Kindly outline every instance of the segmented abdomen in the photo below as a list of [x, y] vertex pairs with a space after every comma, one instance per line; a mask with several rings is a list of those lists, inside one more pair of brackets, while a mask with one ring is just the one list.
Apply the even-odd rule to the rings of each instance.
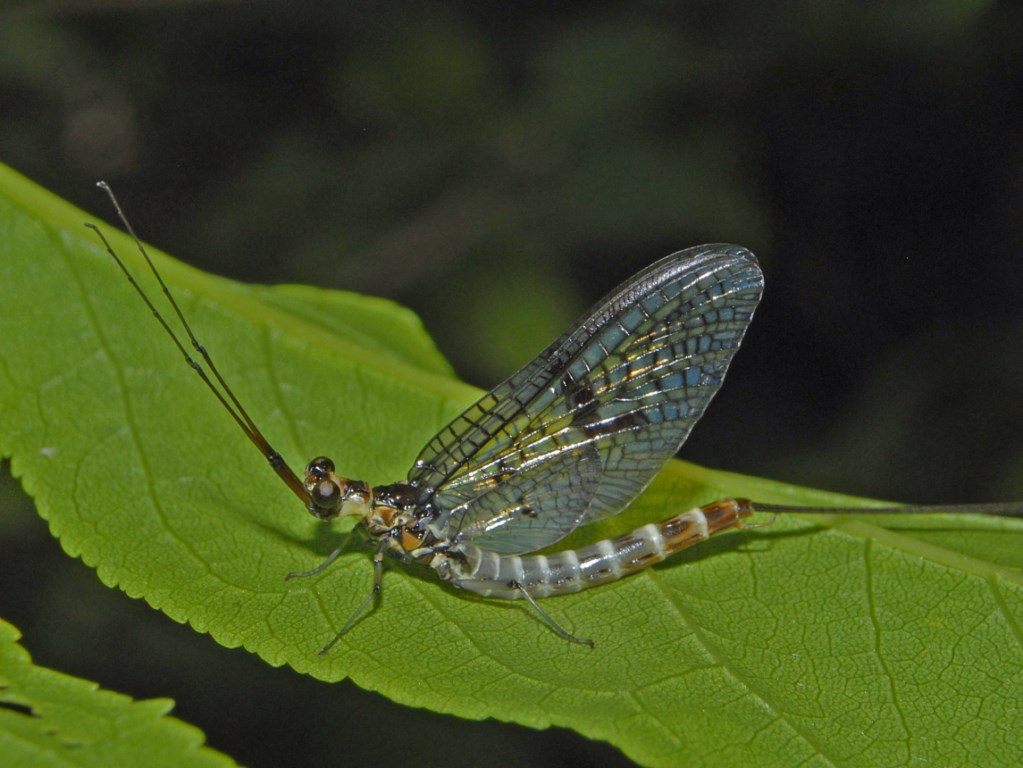
[[456, 586], [489, 597], [511, 599], [523, 597], [519, 585], [535, 598], [578, 591], [619, 579], [663, 560], [674, 553], [703, 541], [716, 532], [741, 525], [741, 519], [752, 516], [753, 508], [749, 501], [741, 499], [726, 499], [701, 507], [695, 508], [660, 522], [648, 524], [614, 539], [606, 539], [575, 550], [567, 550], [547, 555], [503, 556], [469, 545], [463, 550], [466, 561], [459, 571], [446, 577]]

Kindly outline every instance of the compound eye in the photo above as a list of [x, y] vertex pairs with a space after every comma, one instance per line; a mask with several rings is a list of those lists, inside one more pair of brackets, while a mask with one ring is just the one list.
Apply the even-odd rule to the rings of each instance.
[[331, 509], [335, 507], [341, 497], [342, 491], [337, 483], [328, 479], [323, 479], [315, 483], [310, 491], [313, 500], [317, 507], [325, 509]]
[[328, 478], [335, 469], [334, 463], [330, 458], [323, 456], [315, 458], [308, 463], [306, 469], [306, 476], [317, 479]]

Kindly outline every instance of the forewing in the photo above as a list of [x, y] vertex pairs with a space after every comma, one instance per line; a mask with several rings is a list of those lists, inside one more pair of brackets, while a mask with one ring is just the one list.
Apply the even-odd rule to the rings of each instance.
[[590, 522], [618, 513], [639, 493], [682, 444], [718, 388], [748, 326], [763, 290], [763, 277], [753, 254], [739, 246], [713, 245], [688, 249], [664, 258], [616, 289], [538, 356], [441, 430], [423, 449], [408, 477], [417, 490], [417, 503], [436, 512], [440, 523], [448, 512], [479, 496], [487, 487], [509, 481], [524, 468], [535, 467], [583, 445], [592, 445], [601, 457], [602, 475], [581, 522]]
[[503, 555], [520, 554], [537, 550], [553, 544], [573, 531], [583, 520], [590, 502], [601, 481], [601, 456], [593, 446], [584, 444], [523, 467], [508, 479], [487, 484], [479, 495], [451, 510], [443, 534], [454, 541], [469, 543]]

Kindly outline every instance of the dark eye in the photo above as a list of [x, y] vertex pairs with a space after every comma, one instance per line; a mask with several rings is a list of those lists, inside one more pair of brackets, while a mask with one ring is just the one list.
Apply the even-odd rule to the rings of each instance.
[[315, 458], [308, 463], [306, 469], [306, 473], [307, 477], [321, 478], [325, 478], [335, 471], [335, 466], [333, 462], [330, 458], [323, 456]]
[[336, 505], [341, 495], [341, 490], [337, 483], [329, 480], [323, 480], [316, 483], [311, 493], [314, 502], [318, 507], [325, 508], [331, 508]]

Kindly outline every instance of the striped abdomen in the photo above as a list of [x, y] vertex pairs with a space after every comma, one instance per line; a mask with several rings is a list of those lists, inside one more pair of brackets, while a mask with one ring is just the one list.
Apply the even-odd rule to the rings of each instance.
[[674, 553], [703, 541], [718, 531], [741, 526], [741, 520], [754, 514], [749, 500], [727, 499], [690, 510], [660, 522], [645, 525], [615, 539], [606, 539], [575, 550], [567, 550], [547, 555], [503, 556], [472, 546], [464, 547], [465, 564], [447, 577], [455, 586], [490, 597], [511, 599], [524, 597], [519, 586], [535, 598], [578, 591], [616, 580], [663, 560]]

